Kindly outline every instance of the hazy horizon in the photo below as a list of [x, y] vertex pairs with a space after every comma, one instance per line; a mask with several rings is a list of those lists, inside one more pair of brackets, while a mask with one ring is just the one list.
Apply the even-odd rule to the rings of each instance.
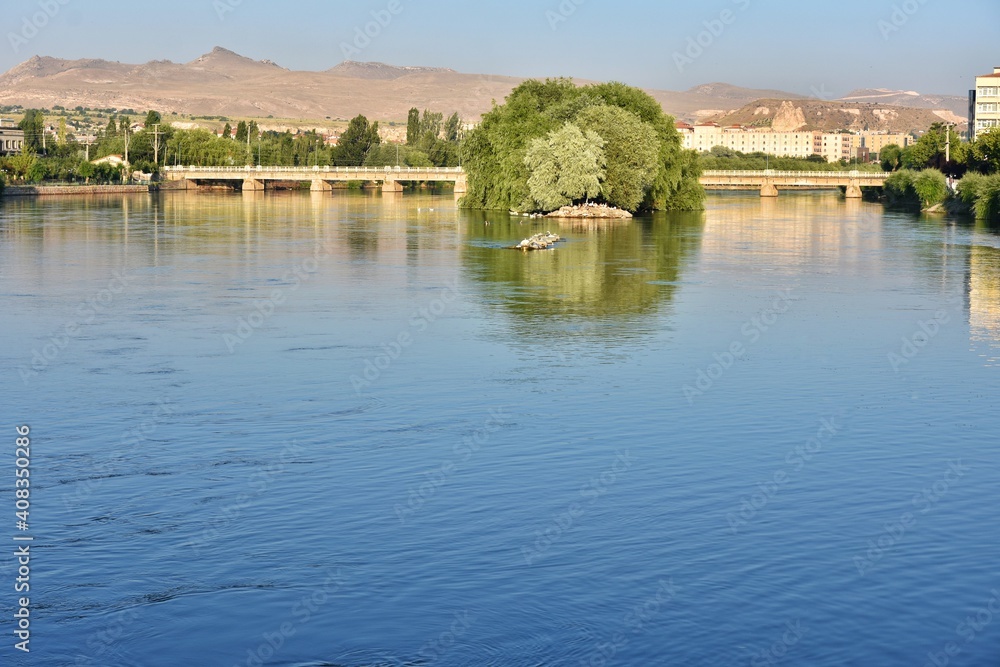
[[1000, 63], [995, 26], [1000, 25], [1000, 5], [990, 0], [967, 0], [960, 12], [930, 0], [876, 1], [846, 0], [832, 13], [828, 6], [803, 6], [788, 0], [718, 0], [698, 6], [633, 2], [612, 7], [592, 0], [552, 0], [535, 5], [522, 0], [467, 10], [468, 4], [441, 0], [432, 8], [412, 5], [410, 0], [379, 0], [340, 5], [309, 0], [296, 3], [296, 11], [279, 10], [254, 0], [177, 0], [166, 10], [94, 0], [85, 6], [77, 0], [12, 0], [4, 11], [6, 46], [0, 50], [0, 70], [6, 71], [35, 55], [70, 59], [95, 58], [138, 64], [163, 59], [187, 63], [218, 45], [257, 60], [267, 59], [292, 70], [325, 70], [347, 60], [456, 69], [461, 72], [526, 77], [570, 76], [579, 79], [618, 80], [648, 88], [682, 90], [712, 82], [816, 96], [840, 97], [857, 88], [881, 88], [963, 96], [975, 78]]

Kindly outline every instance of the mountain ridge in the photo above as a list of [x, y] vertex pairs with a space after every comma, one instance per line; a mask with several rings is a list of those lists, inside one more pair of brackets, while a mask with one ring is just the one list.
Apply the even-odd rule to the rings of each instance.
[[[210, 51], [186, 63], [155, 59], [139, 65], [89, 58], [71, 60], [36, 55], [0, 75], [0, 105], [47, 108], [59, 105], [67, 107], [155, 109], [167, 114], [294, 118], [313, 121], [324, 118], [348, 119], [361, 113], [378, 120], [403, 121], [412, 107], [458, 113], [467, 120], [476, 120], [527, 78], [510, 76], [462, 73], [450, 68], [393, 65], [379, 62], [345, 61], [323, 71], [295, 71], [268, 60], [254, 60], [218, 45]], [[669, 114], [691, 123], [735, 111], [759, 99], [809, 100], [802, 96], [782, 91], [750, 89], [715, 81], [680, 91], [646, 89]]]

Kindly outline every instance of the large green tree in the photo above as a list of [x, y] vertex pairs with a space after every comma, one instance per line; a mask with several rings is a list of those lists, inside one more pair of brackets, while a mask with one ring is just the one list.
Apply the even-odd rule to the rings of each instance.
[[543, 210], [551, 211], [585, 198], [596, 197], [601, 191], [601, 183], [605, 175], [604, 140], [595, 132], [591, 130], [585, 133], [576, 125], [568, 123], [561, 128], [550, 133], [547, 137], [534, 139], [527, 150], [525, 162], [531, 173], [528, 179], [529, 192], [536, 205]]
[[360, 166], [364, 165], [369, 153], [380, 145], [381, 141], [378, 128], [378, 122], [370, 123], [364, 115], [359, 115], [350, 121], [348, 128], [340, 137], [338, 145], [333, 154], [333, 162], [339, 166]]
[[[930, 129], [913, 144], [904, 149], [901, 158], [902, 166], [908, 169], [919, 170], [930, 168], [941, 170], [950, 173], [956, 170], [957, 165], [966, 161], [966, 152], [969, 145], [963, 143], [960, 137], [954, 130], [952, 126], [941, 123], [934, 123]], [[951, 163], [947, 162], [946, 155], [949, 135], [950, 143]]]
[[406, 141], [407, 145], [412, 146], [416, 145], [420, 138], [420, 111], [416, 108], [411, 108], [408, 115], [407, 132]]
[[28, 109], [19, 124], [19, 128], [24, 131], [25, 136], [24, 145], [24, 151], [32, 153], [41, 153], [43, 149], [43, 136], [45, 125], [44, 115], [40, 110], [32, 109]]
[[460, 138], [461, 121], [459, 115], [456, 111], [447, 121], [445, 125], [444, 136], [445, 141], [450, 142], [458, 142]]
[[443, 122], [443, 113], [425, 110], [421, 119], [420, 126], [420, 141], [425, 144], [429, 145], [439, 138]]
[[656, 133], [652, 126], [640, 120], [638, 116], [618, 106], [601, 105], [587, 107], [578, 114], [577, 121], [582, 130], [595, 132], [602, 138], [607, 167], [601, 186], [601, 195], [607, 203], [632, 212], [640, 207], [655, 179], [657, 172], [658, 143]]
[[[465, 167], [469, 174], [469, 190], [462, 204], [472, 208], [524, 210], [538, 206], [527, 185], [532, 172], [525, 158], [532, 140], [544, 137], [568, 123], [575, 123], [593, 107], [616, 107], [628, 112], [649, 129], [639, 131], [649, 141], [657, 157], [653, 179], [640, 178], [638, 184], [630, 184], [629, 192], [642, 191], [641, 203], [632, 209], [700, 209], [705, 195], [698, 182], [699, 166], [693, 151], [684, 151], [673, 121], [652, 97], [640, 90], [616, 83], [602, 84], [580, 88], [567, 79], [543, 81], [529, 80], [517, 87], [502, 105], [497, 105], [483, 118], [483, 122], [465, 138], [463, 151]], [[633, 175], [645, 176], [643, 168], [633, 170]], [[615, 187], [614, 192], [624, 194], [627, 188]], [[615, 173], [620, 176], [629, 170], [624, 168]], [[610, 137], [614, 129], [605, 129]], [[624, 197], [631, 203], [635, 197]], [[613, 167], [608, 159], [608, 172]]]
[[969, 161], [974, 168], [983, 173], [1000, 173], [1000, 128], [994, 128], [977, 137], [971, 148]]
[[890, 144], [883, 147], [879, 154], [879, 159], [882, 169], [887, 172], [897, 170], [901, 165], [901, 161], [903, 150], [901, 147], [895, 144]]

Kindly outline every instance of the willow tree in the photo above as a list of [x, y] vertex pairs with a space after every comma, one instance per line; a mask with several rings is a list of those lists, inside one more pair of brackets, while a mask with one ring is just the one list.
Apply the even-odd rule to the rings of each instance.
[[546, 137], [533, 140], [526, 154], [525, 163], [531, 172], [528, 181], [530, 196], [541, 209], [551, 211], [585, 198], [596, 197], [601, 191], [601, 182], [604, 176], [606, 161], [603, 149], [604, 140], [592, 130], [585, 133], [574, 124], [568, 123], [561, 128], [552, 132]]
[[658, 144], [655, 129], [630, 111], [617, 106], [602, 105], [588, 107], [580, 112], [578, 119], [581, 129], [598, 134], [602, 139], [607, 168], [601, 184], [601, 194], [608, 204], [630, 211], [639, 209], [652, 186], [658, 173]]
[[[700, 173], [692, 152], [683, 150], [673, 121], [652, 97], [640, 90], [616, 82], [579, 88], [566, 78], [546, 81], [529, 80], [517, 87], [502, 105], [494, 105], [481, 124], [467, 136], [463, 150], [469, 189], [462, 205], [471, 208], [533, 210], [538, 204], [528, 184], [533, 168], [525, 159], [533, 140], [545, 137], [569, 123], [593, 132], [602, 137], [612, 150], [606, 156], [606, 169], [601, 175], [602, 197], [631, 210], [689, 210], [702, 208], [704, 193], [698, 181]], [[628, 127], [623, 131], [612, 126], [625, 119]], [[616, 108], [631, 115], [624, 117]]]

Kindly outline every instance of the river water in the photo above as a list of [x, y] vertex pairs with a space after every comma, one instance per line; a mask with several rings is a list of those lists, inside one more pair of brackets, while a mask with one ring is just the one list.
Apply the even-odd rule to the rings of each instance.
[[[856, 665], [995, 664], [1000, 652], [1000, 451], [1000, 233], [963, 221], [898, 214], [826, 193], [712, 195], [705, 213], [660, 215], [604, 226], [536, 221], [458, 209], [450, 196], [338, 194], [183, 194], [80, 199], [7, 199], [0, 204], [0, 400], [6, 452], [0, 464], [2, 663], [18, 665], [420, 666], [501, 665]], [[17, 535], [30, 541], [30, 655], [14, 648], [14, 627]], [[15, 528], [15, 428], [31, 426], [30, 527]], [[547, 228], [567, 238], [555, 251], [524, 254], [504, 248]]]

